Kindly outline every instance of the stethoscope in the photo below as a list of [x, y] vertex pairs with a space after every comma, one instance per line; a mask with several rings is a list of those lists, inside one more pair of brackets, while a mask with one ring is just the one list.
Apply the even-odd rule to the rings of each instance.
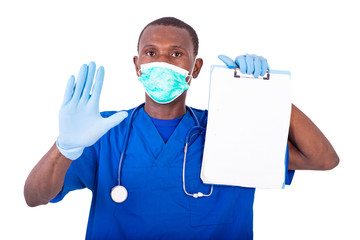
[[[128, 128], [125, 136], [125, 140], [123, 144], [123, 150], [120, 157], [118, 168], [118, 174], [117, 185], [113, 187], [110, 194], [113, 201], [117, 203], [121, 203], [125, 201], [128, 196], [128, 192], [126, 188], [121, 184], [121, 174], [124, 157], [127, 147], [129, 140], [130, 133], [133, 120], [135, 115], [144, 105], [144, 103], [134, 109], [129, 118]], [[195, 122], [197, 126], [193, 126], [188, 132], [186, 136], [185, 143], [184, 151], [183, 168], [182, 174], [183, 182], [183, 190], [186, 195], [196, 198], [203, 197], [208, 197], [212, 194], [213, 190], [213, 185], [211, 185], [210, 193], [206, 194], [201, 192], [195, 193], [188, 193], [185, 186], [185, 176], [186, 162], [187, 150], [192, 138], [197, 135], [205, 135], [205, 129], [200, 124], [194, 112], [190, 107], [186, 106]]]

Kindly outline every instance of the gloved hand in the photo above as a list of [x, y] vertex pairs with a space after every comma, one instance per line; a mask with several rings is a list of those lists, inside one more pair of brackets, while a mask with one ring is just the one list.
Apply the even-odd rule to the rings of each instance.
[[244, 74], [252, 74], [256, 78], [260, 76], [264, 76], [266, 72], [269, 68], [268, 63], [266, 59], [260, 56], [245, 54], [247, 55], [243, 55], [236, 57], [235, 62], [230, 58], [226, 56], [222, 55], [219, 55], [218, 58], [224, 62], [228, 68], [240, 68], [240, 72]]
[[74, 76], [71, 76], [68, 81], [62, 105], [59, 114], [59, 135], [56, 143], [59, 150], [64, 156], [72, 160], [74, 160], [81, 156], [84, 148], [92, 145], [103, 135], [110, 129], [121, 122], [128, 115], [126, 111], [119, 112], [107, 118], [100, 117], [99, 108], [99, 100], [104, 78], [104, 67], [99, 67], [96, 74], [96, 79], [91, 93], [96, 67], [95, 62], [90, 62], [88, 66], [85, 63], [81, 68], [76, 83]]

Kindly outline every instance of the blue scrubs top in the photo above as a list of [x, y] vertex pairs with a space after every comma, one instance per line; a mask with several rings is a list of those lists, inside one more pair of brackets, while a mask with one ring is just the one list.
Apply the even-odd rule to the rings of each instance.
[[[214, 186], [213, 194], [209, 197], [195, 199], [184, 194], [182, 183], [182, 169], [184, 153], [185, 138], [188, 130], [196, 124], [191, 114], [187, 111], [169, 138], [166, 144], [148, 114], [141, 108], [134, 117], [128, 146], [123, 163], [121, 181], [128, 191], [128, 199], [122, 203], [114, 203], [110, 196], [111, 189], [117, 185], [117, 175], [119, 161], [128, 124], [129, 117], [118, 125], [111, 129], [92, 146], [85, 149], [81, 157], [72, 163], [66, 174], [63, 190], [50, 202], [58, 202], [70, 191], [78, 189], [87, 188], [91, 190], [93, 194], [86, 235], [86, 239], [195, 239], [253, 239], [253, 207], [255, 188], [249, 188], [226, 186]], [[203, 184], [199, 176], [205, 138], [199, 134], [191, 143], [188, 149], [186, 167], [186, 188], [188, 192], [193, 193], [202, 192], [207, 194], [210, 190], [210, 185]], [[193, 109], [201, 125], [205, 127], [207, 122], [207, 111]], [[290, 184], [294, 171], [288, 171], [286, 183]], [[115, 112], [104, 112], [102, 116], [107, 117]], [[129, 116], [134, 109], [128, 110]], [[285, 160], [288, 162], [288, 152]]]

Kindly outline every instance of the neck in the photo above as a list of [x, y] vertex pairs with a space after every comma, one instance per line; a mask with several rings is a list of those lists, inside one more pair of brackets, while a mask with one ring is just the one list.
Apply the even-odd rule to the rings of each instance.
[[186, 114], [186, 110], [185, 101], [186, 93], [184, 93], [175, 100], [172, 102], [168, 104], [160, 104], [155, 102], [147, 95], [146, 94], [145, 105], [144, 110], [150, 117], [158, 119], [168, 120], [178, 118]]

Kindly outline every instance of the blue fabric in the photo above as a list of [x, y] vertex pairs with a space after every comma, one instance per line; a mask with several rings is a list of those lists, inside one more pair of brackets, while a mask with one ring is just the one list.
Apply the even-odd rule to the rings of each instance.
[[290, 185], [294, 176], [295, 170], [288, 170], [289, 160], [289, 151], [288, 144], [286, 148], [285, 163], [285, 170], [286, 168], [285, 177], [285, 183], [286, 185]]
[[166, 143], [172, 134], [183, 117], [182, 115], [181, 117], [174, 119], [168, 120], [164, 120], [153, 118], [150, 117], [158, 131], [164, 142]]
[[[184, 194], [182, 187], [182, 171], [184, 143], [187, 132], [195, 123], [189, 112], [185, 114], [168, 140], [165, 144], [149, 116], [142, 108], [136, 115], [133, 122], [128, 146], [123, 164], [121, 180], [128, 191], [128, 197], [126, 201], [120, 204], [112, 202], [110, 195], [111, 190], [117, 183], [117, 171], [124, 138], [128, 124], [128, 117], [123, 122], [111, 129], [91, 147], [85, 148], [83, 155], [72, 163], [66, 175], [63, 190], [51, 202], [58, 202], [71, 190], [89, 188], [93, 194], [87, 230], [86, 239], [194, 239], [253, 239], [253, 206], [255, 189], [229, 186], [215, 186], [211, 197], [195, 199]], [[210, 186], [202, 183], [200, 177], [200, 168], [204, 145], [204, 136], [199, 136], [189, 145], [186, 168], [186, 187], [189, 192], [209, 192]], [[207, 111], [193, 109], [202, 126], [206, 126], [207, 120]], [[104, 117], [111, 116], [115, 112], [105, 112]], [[128, 110], [130, 116], [132, 110]]]

